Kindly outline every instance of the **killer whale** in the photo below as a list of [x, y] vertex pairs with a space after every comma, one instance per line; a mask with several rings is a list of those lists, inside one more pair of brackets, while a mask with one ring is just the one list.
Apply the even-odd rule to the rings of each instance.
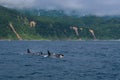
[[30, 49], [27, 49], [27, 54], [36, 55], [42, 55], [44, 53], [40, 52], [31, 52]]
[[47, 53], [48, 51], [48, 57], [59, 58], [63, 58], [65, 56], [62, 54], [51, 53], [48, 49]]
[[27, 54], [29, 54], [41, 56], [45, 57], [58, 58], [63, 58], [65, 56], [63, 54], [59, 54], [53, 53], [48, 50], [47, 49], [47, 54], [46, 54], [42, 52], [31, 52], [30, 49], [27, 49]]

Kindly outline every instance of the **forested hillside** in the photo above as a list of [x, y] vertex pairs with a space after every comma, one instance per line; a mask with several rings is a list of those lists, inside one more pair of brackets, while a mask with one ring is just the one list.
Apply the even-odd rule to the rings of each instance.
[[78, 17], [74, 15], [67, 15], [63, 13], [65, 12], [53, 10], [54, 11], [47, 11], [41, 10], [40, 12], [26, 11], [22, 10], [23, 12], [15, 10], [8, 9], [0, 6], [0, 39], [17, 39], [22, 40], [20, 39], [26, 40], [24, 39], [39, 40], [44, 39], [59, 40], [57, 39], [64, 40], [71, 40], [75, 39], [86, 40], [92, 40], [97, 39], [101, 40], [120, 39], [120, 18], [118, 17], [111, 16], [105, 17], [100, 17], [92, 15]]
[[15, 33], [12, 29], [11, 26], [13, 27], [19, 36], [23, 39], [30, 39], [34, 36], [36, 36], [35, 33], [36, 35], [35, 29], [30, 27], [30, 23], [31, 19], [27, 19], [29, 18], [15, 10], [5, 8], [1, 6], [0, 7], [0, 39], [18, 39], [16, 34]]

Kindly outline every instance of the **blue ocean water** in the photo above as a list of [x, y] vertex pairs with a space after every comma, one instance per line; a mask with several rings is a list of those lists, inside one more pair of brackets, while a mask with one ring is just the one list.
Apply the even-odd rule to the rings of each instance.
[[[120, 80], [120, 42], [118, 41], [0, 41], [0, 80]], [[64, 54], [64, 58], [60, 59], [56, 58], [50, 58], [32, 55], [26, 55], [26, 49], [30, 48], [32, 52], [36, 52], [41, 51], [45, 53], [48, 51], [46, 50], [50, 50], [50, 52], [60, 53]]]

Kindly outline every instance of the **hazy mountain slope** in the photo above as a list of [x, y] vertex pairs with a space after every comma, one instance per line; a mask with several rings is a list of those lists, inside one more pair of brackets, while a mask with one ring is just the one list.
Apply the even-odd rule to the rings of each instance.
[[93, 39], [120, 39], [120, 18], [118, 17], [101, 17], [89, 15], [87, 16], [79, 17], [71, 15], [67, 15], [63, 13], [65, 12], [59, 11], [54, 10], [52, 11], [43, 11], [45, 10], [40, 11], [40, 14], [42, 15], [38, 15], [39, 12], [31, 11], [27, 11], [27, 12], [23, 10], [23, 12], [15, 10], [10, 9], [0, 6], [0, 39], [68, 39], [77, 39], [88, 40]]

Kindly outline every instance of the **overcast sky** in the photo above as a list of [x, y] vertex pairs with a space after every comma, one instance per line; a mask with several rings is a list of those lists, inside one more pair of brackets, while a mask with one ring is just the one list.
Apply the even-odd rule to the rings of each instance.
[[0, 0], [0, 5], [3, 5], [7, 7], [14, 8], [34, 8], [39, 9], [37, 8], [42, 9], [61, 9], [65, 11], [71, 11], [73, 10], [78, 12], [78, 13], [82, 11], [83, 13], [87, 13], [99, 15], [119, 15], [120, 13], [120, 0]]

